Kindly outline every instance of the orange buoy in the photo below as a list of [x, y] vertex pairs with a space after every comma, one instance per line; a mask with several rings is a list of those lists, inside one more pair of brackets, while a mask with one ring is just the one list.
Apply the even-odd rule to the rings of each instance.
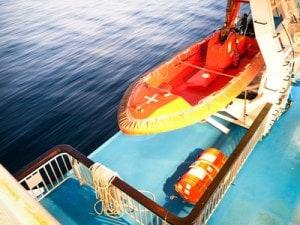
[[227, 158], [224, 153], [214, 148], [208, 148], [202, 152], [199, 158], [191, 165], [189, 169], [179, 180], [175, 185], [175, 190], [187, 201], [192, 204], [196, 204], [207, 188], [213, 180], [219, 171], [225, 163]]

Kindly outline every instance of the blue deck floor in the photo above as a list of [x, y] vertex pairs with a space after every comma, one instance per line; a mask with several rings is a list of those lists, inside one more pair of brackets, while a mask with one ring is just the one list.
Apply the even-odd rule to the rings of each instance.
[[[258, 144], [241, 171], [235, 183], [229, 190], [209, 222], [210, 225], [235, 224], [289, 224], [295, 216], [297, 205], [300, 199], [300, 180], [299, 176], [300, 166], [300, 121], [300, 87], [293, 89], [294, 98], [299, 100], [294, 102], [292, 106], [273, 127], [270, 134]], [[228, 156], [246, 131], [233, 125], [230, 135], [226, 136], [208, 124], [202, 124], [163, 134], [140, 137], [129, 137], [118, 133], [106, 143], [97, 149], [90, 157], [94, 160], [102, 163], [118, 172], [123, 179], [136, 188], [152, 192], [155, 196], [158, 203], [167, 208], [177, 215], [184, 216], [191, 210], [191, 206], [183, 202], [178, 198], [172, 200], [168, 197], [175, 195], [173, 186], [177, 179], [186, 170], [188, 166], [197, 156], [201, 150], [211, 146], [222, 149]], [[43, 204], [64, 224], [124, 224], [131, 222], [125, 219], [121, 220], [116, 223], [104, 218], [96, 218], [93, 212], [94, 196], [90, 190], [79, 191], [74, 180], [69, 180], [60, 188], [43, 200]], [[79, 196], [74, 201], [74, 195]], [[62, 193], [67, 193], [66, 197]]]
[[121, 225], [126, 225], [133, 224], [133, 222], [130, 218], [126, 217], [118, 219], [113, 219], [108, 217], [102, 216], [98, 216], [94, 211], [94, 205], [96, 201], [95, 194], [92, 189], [87, 186], [80, 186], [78, 182], [75, 178], [70, 178], [63, 183], [59, 188], [55, 190], [49, 195], [41, 201], [42, 205], [47, 208], [48, 211], [62, 224], [68, 225], [81, 224], [90, 224]]

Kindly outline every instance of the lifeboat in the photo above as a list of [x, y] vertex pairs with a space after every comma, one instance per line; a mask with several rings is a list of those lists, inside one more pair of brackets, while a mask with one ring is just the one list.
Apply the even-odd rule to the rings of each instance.
[[227, 158], [224, 153], [214, 148], [210, 148], [203, 151], [199, 158], [191, 165], [189, 169], [178, 181], [175, 185], [175, 189], [180, 195], [184, 199], [188, 202], [192, 204], [196, 204], [206, 190], [217, 174], [224, 164]]
[[236, 98], [253, 80], [257, 76], [263, 71], [265, 65], [257, 43], [255, 38], [241, 34], [243, 32], [238, 32], [232, 26], [237, 14], [239, 3], [235, 3], [231, 7], [227, 16], [228, 21], [226, 27], [218, 30], [208, 37], [194, 44], [159, 66], [142, 76], [133, 84], [128, 89], [124, 95], [119, 107], [118, 118], [118, 123], [121, 131], [130, 135], [137, 135], [150, 134], [168, 131], [191, 125], [207, 119], [208, 117], [221, 110]]

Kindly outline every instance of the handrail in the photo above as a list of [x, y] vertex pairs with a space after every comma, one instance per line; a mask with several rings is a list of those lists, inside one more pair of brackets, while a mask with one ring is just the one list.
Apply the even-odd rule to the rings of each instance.
[[212, 183], [208, 186], [207, 190], [203, 195], [200, 200], [196, 205], [191, 212], [186, 218], [188, 222], [192, 222], [199, 214], [199, 213], [204, 207], [208, 202], [210, 198], [216, 189], [217, 189], [218, 185], [221, 181], [226, 175], [230, 168], [242, 153], [244, 149], [249, 142], [256, 131], [267, 115], [270, 110], [273, 104], [267, 103], [263, 108], [251, 126], [238, 144], [233, 152], [226, 161], [225, 163], [217, 175], [214, 179]]
[[77, 150], [71, 146], [70, 145], [62, 144], [63, 145], [58, 145], [52, 148], [30, 163], [26, 165], [23, 169], [14, 174], [14, 177], [19, 181], [24, 178], [44, 164], [56, 156], [62, 153], [66, 153], [68, 154], [79, 161], [84, 165], [89, 168], [90, 166], [94, 164], [94, 162], [90, 159]]
[[[201, 198], [189, 214], [185, 217], [178, 217], [146, 196], [124, 181], [117, 177], [112, 182], [113, 185], [119, 189], [151, 211], [170, 224], [179, 225], [184, 225], [193, 224], [204, 209], [213, 195], [222, 180], [228, 173], [230, 169], [246, 147], [257, 130], [268, 114], [273, 104], [267, 103], [263, 108], [253, 123], [226, 162]], [[52, 158], [61, 153], [66, 153], [73, 157], [88, 168], [94, 164], [93, 161], [69, 145], [57, 145], [42, 155], [17, 173], [15, 174], [16, 180], [21, 180], [35, 170]]]
[[[89, 168], [95, 163], [93, 161], [71, 146], [70, 145], [62, 144], [63, 145], [58, 145], [52, 148], [43, 154], [35, 160], [13, 175], [19, 181], [24, 178], [54, 157], [62, 153], [67, 153], [72, 157], [77, 160], [85, 166]], [[149, 198], [131, 186], [124, 181], [117, 177], [115, 177], [111, 183], [132, 198], [136, 200], [147, 208], [154, 213], [160, 216], [165, 220], [168, 214], [168, 218], [176, 224], [178, 217], [170, 213], [165, 209]]]

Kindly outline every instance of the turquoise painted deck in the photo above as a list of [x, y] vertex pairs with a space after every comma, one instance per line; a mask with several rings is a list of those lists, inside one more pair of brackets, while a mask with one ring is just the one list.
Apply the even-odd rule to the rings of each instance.
[[126, 225], [133, 224], [133, 221], [127, 217], [118, 219], [114, 219], [107, 217], [103, 216], [99, 216], [95, 213], [93, 208], [96, 201], [95, 195], [92, 189], [86, 186], [80, 186], [76, 179], [71, 178], [64, 182], [59, 188], [54, 191], [48, 196], [41, 201], [42, 205], [45, 206], [50, 213], [55, 216], [58, 221], [62, 224], [68, 225], [79, 224], [89, 224], [122, 225]]
[[[299, 176], [300, 166], [300, 122], [298, 118], [300, 114], [300, 101], [295, 101], [292, 106], [273, 127], [270, 134], [258, 144], [241, 171], [235, 183], [229, 190], [208, 223], [209, 225], [246, 224], [292, 224], [300, 198], [300, 180]], [[222, 149], [228, 156], [246, 131], [233, 125], [230, 135], [226, 136], [208, 124], [202, 124], [167, 133], [140, 137], [129, 137], [118, 133], [106, 143], [93, 152], [90, 157], [94, 160], [102, 163], [118, 172], [123, 179], [136, 188], [153, 192], [157, 202], [179, 216], [184, 216], [192, 209], [191, 205], [183, 202], [178, 198], [172, 200], [168, 197], [175, 194], [173, 186], [176, 181], [186, 170], [188, 166], [197, 156], [201, 150], [212, 146]], [[133, 222], [126, 218], [115, 222], [104, 217], [96, 218], [93, 211], [94, 195], [88, 188], [82, 192], [75, 180], [69, 180], [58, 189], [52, 193], [42, 201], [46, 208], [64, 224], [127, 224]], [[293, 95], [295, 99], [300, 99], [300, 87], [293, 89]]]

